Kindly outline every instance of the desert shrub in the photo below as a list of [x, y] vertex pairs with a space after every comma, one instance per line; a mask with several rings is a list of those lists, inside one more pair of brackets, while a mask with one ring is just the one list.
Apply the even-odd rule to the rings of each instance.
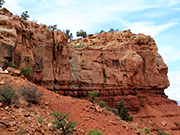
[[27, 86], [22, 85], [20, 88], [20, 94], [24, 97], [27, 102], [35, 104], [39, 103], [41, 99], [41, 96], [43, 96], [43, 92], [37, 92], [37, 86], [32, 86], [34, 85], [30, 86], [31, 85]]
[[8, 68], [9, 67], [11, 67], [17, 69], [17, 66], [16, 65], [12, 65], [12, 63], [5, 60], [4, 62], [3, 60], [3, 65], [2, 69], [4, 70]]
[[170, 135], [168, 133], [164, 133], [164, 130], [160, 130], [162, 131], [158, 130], [157, 134], [160, 135]]
[[119, 116], [123, 119], [121, 120], [129, 121], [127, 120], [132, 121], [133, 121], [132, 115], [131, 117], [130, 114], [128, 112], [127, 108], [125, 106], [124, 100], [120, 100], [122, 101], [119, 103], [117, 107]]
[[146, 133], [146, 134], [150, 134], [151, 133], [149, 129], [147, 128], [143, 128], [145, 129], [139, 129], [137, 130], [142, 131]]
[[83, 45], [79, 45], [77, 46], [72, 46], [75, 48], [83, 48]]
[[144, 128], [143, 131], [143, 132], [148, 133], [150, 133], [150, 130], [148, 128]]
[[111, 111], [110, 107], [106, 106], [105, 109], [109, 111]]
[[9, 85], [11, 84], [5, 84], [1, 86], [0, 89], [0, 101], [5, 105], [10, 105], [12, 101], [13, 97], [15, 93], [15, 91], [12, 86]]
[[88, 135], [103, 135], [103, 132], [101, 132], [96, 129], [93, 129], [88, 131]]
[[98, 106], [99, 104], [102, 108], [106, 106], [106, 105], [105, 101], [101, 101], [97, 103]]
[[179, 126], [179, 123], [175, 121], [174, 124], [177, 126]]
[[118, 113], [119, 115], [121, 111], [124, 106], [125, 105], [124, 100], [121, 100], [117, 107], [118, 111]]
[[77, 30], [76, 35], [77, 37], [81, 36], [81, 37], [85, 38], [87, 34], [86, 31], [82, 30], [78, 31]]
[[88, 91], [88, 97], [89, 97], [93, 100], [91, 101], [97, 100], [98, 92], [96, 91]]
[[22, 19], [27, 20], [29, 20], [27, 19], [31, 16], [28, 15], [28, 11], [24, 11], [26, 12], [22, 12], [21, 17]]
[[21, 73], [22, 74], [27, 78], [30, 74], [31, 72], [32, 74], [32, 68], [25, 66], [24, 66], [20, 69]]
[[60, 113], [60, 112], [55, 111], [49, 114], [52, 115], [53, 115], [55, 119], [54, 120], [52, 123], [53, 124], [53, 128], [56, 129], [62, 129], [64, 135], [68, 135], [72, 134], [75, 130], [76, 122], [74, 121], [68, 121], [68, 123], [65, 119], [68, 115], [69, 113], [68, 112], [65, 114]]
[[53, 25], [49, 25], [48, 27], [50, 31], [51, 30], [56, 31], [57, 29], [57, 24]]
[[121, 111], [119, 116], [123, 119], [121, 120], [129, 121], [127, 120], [132, 121], [133, 121], [132, 115], [131, 117], [130, 114], [128, 112], [127, 108], [124, 106]]
[[37, 117], [37, 120], [41, 125], [44, 121], [44, 119], [40, 117]]
[[23, 127], [19, 127], [19, 132], [17, 133], [21, 134], [25, 134], [26, 132], [26, 131]]

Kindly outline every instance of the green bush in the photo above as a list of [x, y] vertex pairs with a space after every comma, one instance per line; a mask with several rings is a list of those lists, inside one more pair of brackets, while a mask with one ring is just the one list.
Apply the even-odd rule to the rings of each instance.
[[119, 116], [123, 119], [121, 120], [129, 121], [127, 120], [132, 121], [133, 121], [132, 115], [131, 117], [130, 114], [129, 115], [127, 108], [123, 105], [125, 105], [124, 100], [121, 100], [121, 101], [118, 105], [117, 107]]
[[76, 34], [77, 37], [81, 36], [81, 37], [85, 38], [87, 34], [86, 31], [80, 30], [81, 31], [77, 31]]
[[1, 86], [0, 89], [0, 101], [5, 105], [10, 105], [12, 101], [14, 94], [15, 96], [15, 91], [12, 86], [9, 85], [11, 84], [5, 84]]
[[164, 133], [164, 130], [160, 130], [162, 131], [158, 130], [157, 134], [160, 135], [170, 135], [168, 133]]
[[111, 111], [110, 107], [106, 106], [105, 109], [109, 111]]
[[22, 74], [27, 78], [30, 74], [31, 72], [32, 74], [32, 68], [25, 66], [24, 66], [20, 69], [21, 73]]
[[28, 15], [28, 11], [24, 11], [26, 12], [22, 12], [21, 17], [22, 19], [27, 20], [29, 20], [27, 19], [31, 16]]
[[93, 100], [91, 101], [97, 100], [98, 92], [96, 91], [88, 91], [88, 97], [89, 97]]
[[99, 132], [97, 129], [93, 129], [88, 131], [88, 135], [103, 135], [103, 132]]
[[75, 130], [76, 122], [74, 121], [70, 121], [66, 122], [65, 118], [67, 117], [69, 113], [68, 112], [65, 114], [60, 113], [60, 112], [55, 111], [49, 114], [52, 115], [53, 115], [55, 119], [54, 120], [52, 123], [53, 124], [53, 128], [56, 129], [62, 129], [62, 130], [64, 134], [65, 135], [71, 135]]
[[121, 111], [119, 116], [123, 119], [121, 120], [129, 121], [127, 120], [132, 121], [133, 121], [132, 115], [131, 117], [130, 114], [128, 112], [127, 108], [124, 106]]
[[98, 106], [99, 104], [102, 108], [106, 106], [106, 105], [105, 101], [101, 101], [97, 103]]
[[40, 117], [37, 117], [37, 120], [41, 125], [44, 121], [44, 119]]
[[17, 66], [16, 65], [12, 65], [12, 63], [5, 60], [4, 62], [3, 60], [3, 65], [2, 69], [5, 70], [9, 67], [11, 67], [17, 69]]
[[144, 128], [143, 130], [144, 132], [149, 134], [150, 132], [151, 131], [147, 128]]
[[41, 99], [41, 96], [43, 96], [43, 92], [37, 92], [37, 87], [32, 85], [33, 86], [28, 85], [30, 86], [26, 86], [22, 85], [20, 88], [20, 94], [24, 97], [26, 101], [30, 103], [35, 104], [39, 103]]

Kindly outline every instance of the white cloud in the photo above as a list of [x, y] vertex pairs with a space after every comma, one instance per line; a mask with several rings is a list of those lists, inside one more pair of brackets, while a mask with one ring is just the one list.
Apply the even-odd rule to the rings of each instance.
[[168, 73], [168, 77], [170, 81], [170, 87], [169, 88], [165, 90], [166, 95], [168, 95], [168, 98], [175, 100], [180, 100], [180, 71], [171, 71]]
[[180, 61], [180, 49], [177, 47], [171, 47], [174, 45], [171, 45], [167, 46], [161, 47], [163, 48], [159, 50], [159, 52], [162, 56], [164, 60], [167, 64], [170, 63], [176, 62], [177, 60], [177, 64], [180, 64], [178, 61]]
[[10, 9], [10, 12], [12, 12], [16, 14], [20, 13], [25, 10], [24, 9], [24, 8], [19, 6], [19, 0], [6, 0], [4, 6], [2, 7], [6, 7], [9, 11]]

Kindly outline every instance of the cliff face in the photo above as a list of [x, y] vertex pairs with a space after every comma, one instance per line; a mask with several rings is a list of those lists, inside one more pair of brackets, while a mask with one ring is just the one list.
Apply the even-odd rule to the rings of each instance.
[[51, 90], [57, 91], [62, 94], [78, 97], [86, 97], [89, 90], [97, 90], [101, 99], [107, 101], [110, 106], [116, 106], [120, 99], [120, 96], [136, 95], [139, 93], [145, 93], [151, 95], [157, 95], [165, 97], [164, 90], [170, 85], [167, 76], [167, 67], [163, 60], [157, 51], [157, 47], [155, 41], [150, 36], [146, 36], [143, 34], [132, 34], [129, 30], [104, 33], [89, 35], [85, 38], [76, 40], [70, 43], [63, 32], [56, 31], [54, 32], [48, 29], [47, 25], [39, 25], [34, 22], [27, 21], [12, 15], [7, 9], [2, 9], [0, 12], [0, 31], [1, 35], [0, 42], [0, 64], [2, 67], [2, 61], [7, 60], [18, 66], [20, 68], [25, 65], [33, 68], [33, 72], [30, 79], [35, 82]]
[[[50, 90], [52, 90], [64, 95], [68, 95], [76, 97], [85, 98], [89, 90], [96, 90], [99, 95], [99, 100], [105, 100], [109, 106], [114, 107], [124, 98], [127, 107], [137, 120], [142, 119], [140, 115], [148, 119], [151, 117], [156, 119], [157, 114], [149, 114], [148, 106], [153, 106], [158, 110], [158, 106], [163, 106], [165, 103], [168, 107], [172, 106], [176, 109], [169, 114], [168, 108], [159, 107], [163, 110], [159, 112], [159, 118], [162, 118], [159, 123], [167, 116], [168, 117], [173, 116], [175, 119], [179, 117], [179, 109], [174, 101], [168, 100], [163, 90], [169, 86], [169, 82], [167, 76], [167, 71], [168, 69], [162, 58], [158, 53], [155, 41], [149, 36], [142, 34], [132, 34], [130, 30], [111, 32], [89, 35], [85, 38], [69, 42], [67, 38], [63, 32], [49, 30], [46, 25], [40, 25], [33, 22], [27, 21], [13, 15], [7, 10], [3, 8], [0, 12], [0, 67], [5, 59], [18, 66], [19, 70], [23, 66], [27, 65], [33, 69], [33, 72], [30, 77], [31, 81], [32, 81]], [[173, 122], [168, 122], [169, 126]]]

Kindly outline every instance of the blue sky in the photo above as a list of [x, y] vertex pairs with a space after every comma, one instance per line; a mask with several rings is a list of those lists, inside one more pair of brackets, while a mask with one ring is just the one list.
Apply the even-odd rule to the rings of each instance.
[[93, 0], [89, 1], [85, 0], [50, 0], [33, 0], [29, 1], [25, 0], [6, 0], [4, 6], [14, 14], [19, 15], [23, 12], [27, 10], [30, 16], [29, 21], [34, 19], [43, 24], [52, 25], [57, 24], [59, 29], [63, 30], [70, 29], [73, 34], [74, 38], [76, 38], [75, 33], [79, 30], [84, 29], [88, 34], [92, 34], [103, 30], [107, 31], [111, 28], [122, 30], [129, 29], [134, 33], [143, 33], [150, 36], [154, 38], [157, 44], [158, 48], [158, 52], [160, 53], [168, 67], [169, 68], [168, 75], [170, 82], [170, 86], [165, 92], [169, 97], [171, 99], [180, 100], [180, 34], [180, 0]]

